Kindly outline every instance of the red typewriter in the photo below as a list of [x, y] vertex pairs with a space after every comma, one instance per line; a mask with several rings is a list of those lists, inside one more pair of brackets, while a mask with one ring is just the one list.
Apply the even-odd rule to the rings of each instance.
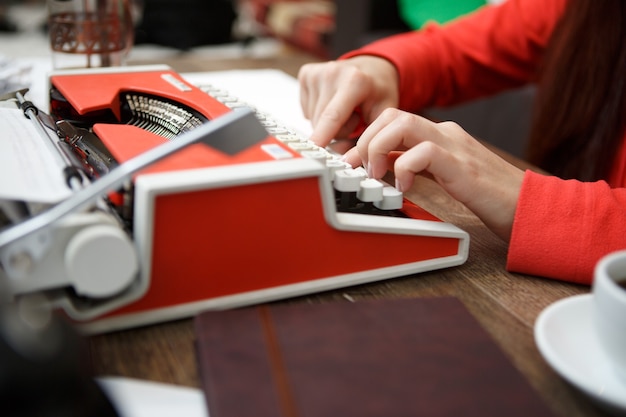
[[[100, 194], [97, 200], [86, 198], [49, 222], [58, 230], [72, 217], [94, 215], [105, 218], [105, 233], [99, 220], [73, 223], [57, 242], [50, 262], [61, 264], [45, 268], [63, 277], [46, 288], [24, 288], [16, 293], [43, 291], [55, 306], [61, 309], [88, 332], [101, 332], [192, 316], [203, 310], [231, 308], [376, 281], [462, 264], [467, 259], [469, 240], [467, 233], [418, 207], [392, 187], [367, 177], [364, 170], [348, 166], [335, 154], [314, 145], [275, 116], [263, 113], [216, 86], [200, 89], [166, 66], [59, 72], [50, 76], [50, 109], [60, 141], [70, 145], [89, 184], [77, 193]], [[0, 241], [7, 260], [12, 245]], [[99, 186], [117, 175], [114, 186]]]

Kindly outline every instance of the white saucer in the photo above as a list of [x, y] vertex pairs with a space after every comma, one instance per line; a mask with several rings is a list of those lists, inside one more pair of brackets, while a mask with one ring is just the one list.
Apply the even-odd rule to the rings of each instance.
[[591, 311], [592, 303], [592, 294], [585, 294], [571, 297], [557, 301], [543, 310], [536, 321], [534, 330], [536, 342], [539, 350], [547, 362], [566, 380], [588, 395], [602, 406], [615, 414], [626, 416], [626, 381], [620, 380], [611, 367], [608, 359], [600, 347], [592, 327]]

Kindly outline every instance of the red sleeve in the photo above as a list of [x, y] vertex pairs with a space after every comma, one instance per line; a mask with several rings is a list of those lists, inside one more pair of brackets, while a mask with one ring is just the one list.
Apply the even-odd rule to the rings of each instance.
[[509, 0], [497, 6], [486, 6], [477, 11], [444, 26], [430, 25], [420, 31], [415, 31], [386, 38], [349, 53], [343, 57], [366, 54], [383, 57], [391, 61], [399, 71], [401, 96], [400, 109], [416, 111], [428, 106], [437, 105], [442, 106], [454, 104], [525, 84], [533, 79], [539, 60], [552, 31], [563, 11], [567, 0]]
[[606, 182], [585, 183], [574, 180], [564, 180], [527, 171], [525, 177], [517, 207], [508, 254], [507, 269], [512, 271], [570, 281], [585, 284], [591, 284], [595, 265], [601, 257], [611, 252], [626, 249], [626, 188], [610, 188]]

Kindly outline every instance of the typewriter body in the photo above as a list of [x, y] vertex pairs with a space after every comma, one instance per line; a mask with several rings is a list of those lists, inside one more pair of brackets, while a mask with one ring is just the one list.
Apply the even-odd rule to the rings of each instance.
[[[60, 72], [50, 76], [50, 110], [60, 140], [71, 145], [87, 185], [63, 201], [34, 216], [45, 220], [31, 230], [44, 231], [49, 242], [46, 256], [27, 246], [37, 239], [23, 232], [19, 239], [9, 236], [21, 223], [5, 227], [0, 234], [0, 273], [12, 282], [16, 298], [43, 292], [54, 307], [62, 310], [88, 332], [101, 332], [187, 317], [203, 310], [231, 308], [365, 283], [462, 264], [467, 258], [469, 239], [467, 233], [439, 219], [402, 197], [392, 187], [370, 182], [364, 171], [346, 166], [337, 155], [317, 147], [276, 120], [214, 86], [202, 90], [165, 66]], [[30, 252], [32, 267], [19, 269], [20, 252]], [[166, 147], [188, 140], [174, 151]], [[45, 217], [64, 205], [61, 214]], [[35, 281], [47, 284], [21, 285]]]

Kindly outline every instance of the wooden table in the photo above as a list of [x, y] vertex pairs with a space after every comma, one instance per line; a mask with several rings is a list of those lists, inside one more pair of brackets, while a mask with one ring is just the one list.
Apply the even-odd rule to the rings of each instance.
[[[487, 229], [478, 218], [427, 179], [419, 179], [407, 197], [440, 218], [458, 226], [470, 234], [470, 253], [467, 262], [461, 266], [288, 300], [283, 302], [326, 302], [332, 300], [347, 301], [345, 294], [354, 299], [381, 298], [454, 296], [461, 300], [491, 335], [516, 367], [521, 371], [554, 411], [556, 415], [571, 417], [605, 415], [592, 402], [558, 376], [543, 359], [536, 347], [533, 335], [534, 322], [541, 311], [556, 300], [577, 294], [589, 292], [589, 287], [511, 273], [505, 270], [507, 245]], [[95, 374], [125, 376], [194, 387], [200, 387], [194, 348], [194, 334], [190, 319], [90, 337], [89, 339]], [[179, 72], [206, 71], [242, 68], [278, 68], [294, 76], [303, 63], [313, 61], [311, 57], [290, 51], [277, 58], [252, 59], [248, 58], [221, 60], [199, 59], [183, 55], [166, 63]], [[522, 162], [505, 155], [509, 159], [523, 166]]]

